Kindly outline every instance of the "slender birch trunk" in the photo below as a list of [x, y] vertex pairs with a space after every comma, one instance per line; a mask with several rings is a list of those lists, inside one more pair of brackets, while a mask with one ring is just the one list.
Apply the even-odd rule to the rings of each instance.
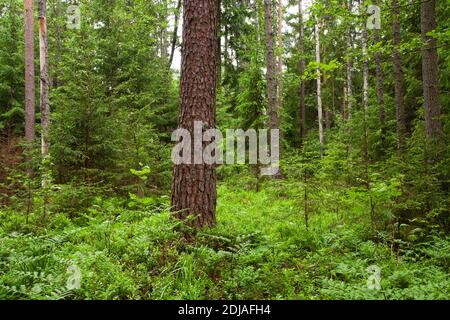
[[278, 0], [278, 37], [277, 35], [278, 41], [278, 97], [278, 115], [281, 120], [282, 118], [284, 105], [283, 88], [283, 41], [282, 37], [283, 37], [282, 33], [283, 13], [283, 5], [282, 0]]
[[[318, 65], [316, 69], [317, 85], [317, 95], [318, 115], [319, 129], [320, 151], [320, 155], [323, 159], [324, 147], [324, 143], [323, 120], [322, 104], [321, 89], [321, 73], [320, 68]], [[321, 60], [320, 55], [320, 22], [316, 20], [315, 29], [315, 59], [317, 64], [320, 64]]]
[[269, 125], [270, 129], [278, 129], [278, 119], [276, 97], [276, 90], [275, 67], [274, 40], [273, 20], [272, 16], [273, 12], [272, 0], [264, 0], [265, 31], [266, 53], [266, 64], [267, 70], [266, 74], [267, 82], [268, 104], [269, 118]]
[[47, 156], [49, 148], [49, 138], [50, 116], [49, 93], [49, 83], [48, 60], [48, 37], [47, 32], [46, 9], [46, 0], [38, 0], [39, 31], [40, 60], [40, 93], [41, 129], [41, 153], [43, 158]]
[[[302, 0], [299, 0], [298, 7], [300, 35], [299, 38], [300, 64], [300, 75], [302, 76], [305, 70], [304, 47], [304, 30], [303, 15]], [[305, 105], [305, 91], [306, 87], [305, 82], [303, 79], [300, 82], [300, 117], [301, 121], [300, 128], [300, 137], [302, 145], [306, 135], [306, 121], [305, 114], [306, 116]]]

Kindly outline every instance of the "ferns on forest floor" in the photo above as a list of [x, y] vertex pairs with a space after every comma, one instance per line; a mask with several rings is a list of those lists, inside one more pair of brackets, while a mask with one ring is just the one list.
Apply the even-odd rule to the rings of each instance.
[[[83, 219], [50, 225], [43, 231], [25, 234], [14, 232], [15, 224], [10, 223], [18, 213], [9, 212], [9, 220], [3, 219], [0, 236], [0, 298], [6, 299], [269, 299], [447, 299], [450, 295], [450, 283], [448, 275], [448, 250], [450, 238], [437, 237], [421, 244], [404, 244], [398, 252], [390, 239], [374, 230], [359, 197], [352, 199], [359, 204], [337, 215], [322, 202], [310, 216], [310, 229], [306, 230], [301, 210], [302, 206], [295, 197], [295, 192], [278, 181], [269, 181], [261, 192], [245, 191], [222, 184], [219, 188], [218, 225], [214, 228], [195, 232], [192, 238], [181, 237], [179, 225], [166, 210], [138, 211], [117, 205], [108, 200], [98, 202], [85, 213]], [[376, 264], [381, 270], [381, 290], [368, 290], [367, 285], [367, 268]], [[82, 275], [80, 289], [67, 290], [68, 270], [70, 264], [77, 265]]]

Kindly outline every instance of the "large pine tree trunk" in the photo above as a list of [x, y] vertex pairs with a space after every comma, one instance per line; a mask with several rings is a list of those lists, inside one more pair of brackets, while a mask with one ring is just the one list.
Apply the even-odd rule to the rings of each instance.
[[394, 83], [395, 97], [394, 97], [396, 109], [397, 137], [398, 145], [398, 149], [400, 150], [404, 149], [406, 128], [405, 121], [405, 112], [403, 92], [403, 84], [402, 63], [398, 47], [400, 44], [400, 19], [399, 15], [400, 11], [399, 5], [397, 0], [392, 0], [393, 24], [393, 55], [394, 77]]
[[276, 98], [276, 91], [275, 68], [274, 41], [273, 18], [272, 19], [273, 11], [272, 0], [264, 0], [265, 33], [266, 51], [266, 64], [267, 70], [266, 74], [267, 82], [268, 106], [269, 116], [269, 125], [270, 129], [278, 129], [278, 120]]
[[25, 137], [28, 143], [35, 141], [35, 79], [34, 56], [35, 58], [34, 49], [34, 11], [33, 0], [24, 0], [24, 15], [25, 33], [24, 37], [25, 41]]
[[438, 66], [437, 43], [436, 39], [427, 35], [427, 34], [436, 28], [435, 12], [435, 1], [433, 0], [421, 2], [421, 28], [422, 38], [425, 44], [422, 49], [422, 67], [425, 119], [426, 135], [429, 142], [433, 144], [439, 141], [442, 131], [442, 125], [440, 117], [441, 109], [439, 98], [438, 73]]
[[50, 113], [49, 96], [49, 84], [48, 61], [48, 37], [47, 32], [46, 9], [46, 0], [38, 0], [39, 31], [40, 59], [40, 100], [41, 122], [41, 153], [44, 158], [48, 154], [49, 144]]
[[[299, 40], [300, 62], [300, 75], [304, 75], [303, 74], [305, 70], [304, 47], [304, 32], [303, 15], [302, 0], [299, 0], [298, 6], [299, 22], [299, 26], [300, 30], [299, 35]], [[305, 117], [306, 113], [305, 108], [305, 81], [301, 79], [300, 84], [300, 117], [301, 121], [300, 128], [300, 137], [302, 144], [304, 140], [306, 133], [306, 121]]]
[[[320, 150], [320, 154], [321, 158], [323, 157], [324, 147], [324, 143], [323, 120], [322, 104], [321, 89], [321, 71], [318, 65], [316, 69], [317, 85], [317, 94], [318, 114], [319, 130]], [[320, 30], [319, 21], [317, 21], [315, 25], [315, 59], [317, 64], [320, 64], [321, 60], [320, 55]]]
[[[183, 7], [183, 33], [180, 106], [179, 127], [189, 131], [193, 139], [194, 135], [194, 121], [202, 121], [205, 127], [216, 128], [216, 100], [217, 58], [218, 0], [185, 0]], [[181, 220], [190, 215], [199, 215], [194, 223], [196, 227], [213, 226], [216, 222], [216, 178], [215, 165], [209, 165], [204, 164], [183, 164], [174, 166], [173, 175], [172, 200], [172, 209]]]

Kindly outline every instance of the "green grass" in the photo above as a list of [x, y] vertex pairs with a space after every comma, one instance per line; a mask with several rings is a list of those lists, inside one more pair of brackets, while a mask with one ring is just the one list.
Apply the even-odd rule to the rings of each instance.
[[[53, 214], [50, 226], [25, 227], [23, 214], [0, 210], [0, 299], [450, 299], [449, 260], [450, 254], [450, 238], [437, 239], [410, 247], [406, 244], [397, 248], [379, 232], [373, 231], [364, 210], [349, 210], [338, 215], [319, 206], [311, 215], [309, 231], [305, 227], [301, 194], [287, 183], [266, 181], [261, 192], [244, 189], [230, 182], [219, 185], [217, 213], [218, 225], [213, 229], [194, 231], [192, 237], [182, 236], [188, 227], [172, 219], [167, 211], [150, 208], [138, 211], [128, 209], [113, 199], [102, 200], [85, 212], [80, 212], [76, 218], [69, 219], [63, 214]], [[376, 264], [381, 270], [381, 290], [367, 289], [367, 267]], [[69, 265], [75, 265], [82, 270], [81, 289], [66, 289]]]

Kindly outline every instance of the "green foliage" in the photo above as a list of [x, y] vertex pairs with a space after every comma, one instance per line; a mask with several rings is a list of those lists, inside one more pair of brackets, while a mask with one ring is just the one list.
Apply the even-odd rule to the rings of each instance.
[[[194, 232], [193, 237], [185, 238], [178, 232], [181, 222], [175, 220], [164, 210], [129, 210], [118, 201], [97, 199], [78, 219], [62, 219], [61, 215], [55, 216], [45, 235], [39, 235], [39, 228], [28, 234], [15, 232], [17, 225], [2, 223], [0, 229], [0, 294], [3, 299], [322, 299], [447, 299], [450, 292], [448, 276], [450, 242], [448, 238], [437, 237], [413, 246], [406, 242], [400, 252], [395, 251], [393, 239], [375, 235], [365, 211], [357, 208], [367, 206], [365, 198], [346, 195], [354, 205], [338, 216], [325, 204], [320, 205], [310, 219], [310, 230], [305, 229], [301, 209], [289, 182], [267, 181], [262, 192], [246, 191], [224, 185], [219, 188], [218, 226], [213, 229]], [[367, 289], [367, 267], [376, 264], [381, 270], [381, 291]], [[69, 266], [77, 266], [81, 272], [81, 288], [68, 290]], [[5, 212], [0, 218], [12, 220], [17, 214]], [[321, 190], [315, 196], [324, 198]]]
[[[365, 17], [356, 8], [348, 9], [338, 0], [316, 0], [305, 12], [304, 52], [300, 55], [298, 14], [284, 14], [288, 28], [283, 35], [283, 52], [276, 51], [283, 59], [284, 108], [280, 113], [282, 136], [281, 179], [262, 178], [247, 165], [218, 166], [217, 227], [195, 231], [187, 221], [176, 220], [170, 211], [171, 161], [170, 133], [177, 126], [179, 75], [168, 64], [167, 50], [173, 1], [82, 1], [82, 29], [66, 29], [64, 18], [50, 5], [49, 16], [52, 121], [49, 157], [41, 159], [38, 145], [24, 149], [18, 138], [23, 135], [24, 107], [22, 1], [0, 0], [0, 264], [0, 299], [450, 299], [450, 205], [449, 82], [449, 7], [443, 2], [437, 4], [437, 28], [430, 34], [438, 40], [439, 70], [443, 128], [442, 143], [435, 148], [436, 159], [430, 159], [424, 123], [419, 5], [401, 1], [402, 41], [398, 48], [402, 58], [407, 132], [405, 149], [399, 151], [393, 87], [391, 29], [392, 15], [384, 14], [379, 42], [375, 43], [374, 31], [368, 30], [369, 108], [363, 108], [362, 54], [359, 32]], [[222, 0], [220, 33], [222, 37], [221, 73], [217, 101], [217, 121], [219, 129], [267, 127], [263, 1]], [[330, 118], [326, 127], [324, 157], [320, 159], [316, 102], [316, 68], [321, 68], [324, 115]], [[375, 74], [375, 55], [380, 53], [386, 123], [382, 127]], [[346, 62], [352, 60], [353, 109], [351, 118], [345, 116]], [[300, 142], [300, 81], [306, 85], [306, 138]], [[321, 64], [315, 64], [313, 28], [318, 19], [321, 23]], [[380, 291], [368, 288], [369, 266], [381, 269]], [[80, 288], [71, 286], [74, 271], [80, 270]], [[349, 29], [353, 31], [352, 46], [343, 45]], [[304, 58], [307, 69], [300, 73], [300, 58]], [[391, 9], [387, 1], [381, 3], [383, 13]]]

